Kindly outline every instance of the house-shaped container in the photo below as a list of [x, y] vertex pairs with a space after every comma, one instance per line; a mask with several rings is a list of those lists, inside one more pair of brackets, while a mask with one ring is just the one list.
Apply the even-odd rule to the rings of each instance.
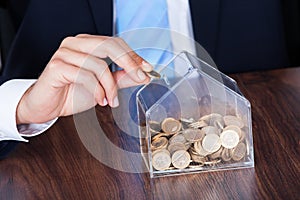
[[186, 52], [183, 52], [173, 58], [169, 64], [158, 71], [162, 77], [158, 78], [153, 78], [150, 83], [144, 86], [138, 91], [136, 96], [141, 150], [146, 166], [148, 167], [151, 178], [161, 176], [176, 175], [230, 169], [248, 168], [254, 166], [254, 158], [252, 132], [251, 107], [249, 102], [240, 91], [235, 81], [200, 59]]

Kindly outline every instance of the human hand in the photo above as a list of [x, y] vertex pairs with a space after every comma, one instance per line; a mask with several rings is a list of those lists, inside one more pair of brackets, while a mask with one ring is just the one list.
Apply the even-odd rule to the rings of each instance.
[[[60, 46], [51, 59], [35, 84], [27, 90], [21, 99], [17, 108], [17, 124], [32, 123], [44, 123], [57, 117], [70, 115], [87, 110], [98, 104], [104, 106], [108, 104], [112, 107], [117, 107], [119, 103], [117, 95], [117, 89], [141, 84], [149, 83], [149, 77], [143, 71], [147, 72], [152, 70], [152, 66], [145, 61], [139, 56], [120, 38], [81, 34], [75, 37], [68, 37], [63, 40]], [[107, 64], [103, 59], [108, 57], [119, 66], [124, 69], [112, 73]]]

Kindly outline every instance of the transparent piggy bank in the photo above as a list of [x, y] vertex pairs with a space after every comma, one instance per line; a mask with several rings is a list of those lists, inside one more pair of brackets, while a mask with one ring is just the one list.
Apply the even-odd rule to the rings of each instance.
[[159, 70], [160, 78], [153, 78], [150, 83], [144, 86], [138, 91], [136, 96], [139, 128], [140, 144], [142, 154], [151, 178], [160, 176], [175, 175], [229, 169], [249, 168], [254, 166], [251, 112], [251, 107], [249, 102], [240, 91], [235, 81], [203, 61], [186, 52], [183, 52], [172, 59], [170, 63]]

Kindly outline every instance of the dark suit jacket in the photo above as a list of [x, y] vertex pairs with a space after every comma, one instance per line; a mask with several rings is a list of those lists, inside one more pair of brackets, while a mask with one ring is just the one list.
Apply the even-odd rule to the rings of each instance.
[[[280, 8], [280, 4], [279, 0], [262, 0], [240, 1], [218, 0], [190, 0], [190, 4], [193, 24], [195, 40], [203, 46], [213, 58], [220, 70], [226, 73], [281, 67], [287, 65], [287, 61], [281, 16], [279, 12]], [[112, 35], [112, 0], [24, 0], [21, 2], [17, 0], [10, 0], [6, 6], [9, 11], [16, 34], [9, 48], [8, 54], [5, 58], [5, 64], [0, 77], [0, 84], [5, 81], [14, 78], [37, 78], [65, 36], [73, 36], [80, 33], [84, 33], [106, 35]]]

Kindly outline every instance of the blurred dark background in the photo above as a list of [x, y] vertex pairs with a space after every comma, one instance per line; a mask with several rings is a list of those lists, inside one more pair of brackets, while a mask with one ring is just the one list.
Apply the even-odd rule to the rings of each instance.
[[300, 66], [300, 1], [298, 0], [283, 0], [281, 1], [282, 5], [282, 15], [283, 19], [285, 36], [287, 49], [290, 63], [288, 64], [291, 66]]
[[[191, 12], [193, 18], [197, 18], [197, 24], [193, 20], [194, 31], [201, 34], [195, 34], [195, 38], [208, 52], [221, 70], [227, 73], [288, 67], [300, 66], [300, 0], [246, 0], [190, 0]], [[5, 61], [15, 34], [22, 20], [27, 4], [30, 0], [0, 0], [0, 45], [2, 65]], [[13, 9], [10, 8], [12, 4], [19, 5]]]

